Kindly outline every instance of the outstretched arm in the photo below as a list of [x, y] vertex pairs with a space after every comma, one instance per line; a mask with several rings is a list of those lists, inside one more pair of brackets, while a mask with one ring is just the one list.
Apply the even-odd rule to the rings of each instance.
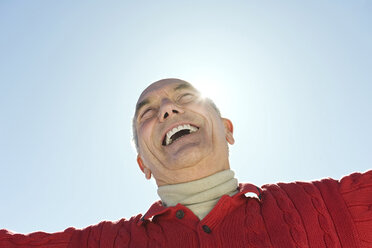
[[372, 170], [365, 173], [355, 173], [345, 177], [340, 181], [340, 192], [343, 198], [353, 220], [360, 239], [364, 247], [372, 247]]
[[117, 222], [111, 222], [105, 221], [95, 225], [82, 229], [69, 228], [62, 232], [52, 233], [39, 232], [31, 233], [26, 235], [13, 233], [4, 229], [0, 230], [0, 248], [22, 248], [26, 247], [41, 248], [73, 248], [96, 247], [128, 247], [130, 239], [130, 228], [137, 225], [133, 224], [139, 220], [140, 216], [138, 216], [127, 220], [123, 219]]
[[53, 234], [41, 232], [37, 232], [31, 233], [26, 235], [13, 233], [4, 229], [0, 230], [0, 247], [3, 248], [37, 247], [40, 248], [66, 248], [69, 244], [72, 236], [77, 230], [73, 228], [69, 228], [62, 232], [54, 233]]

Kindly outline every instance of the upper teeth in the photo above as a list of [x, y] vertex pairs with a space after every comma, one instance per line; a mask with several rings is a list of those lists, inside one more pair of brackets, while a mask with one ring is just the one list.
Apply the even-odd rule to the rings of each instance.
[[169, 145], [172, 141], [171, 137], [177, 132], [185, 129], [190, 130], [190, 133], [196, 132], [199, 129], [195, 127], [190, 125], [191, 124], [186, 124], [184, 125], [180, 125], [167, 132], [166, 137], [166, 145]]

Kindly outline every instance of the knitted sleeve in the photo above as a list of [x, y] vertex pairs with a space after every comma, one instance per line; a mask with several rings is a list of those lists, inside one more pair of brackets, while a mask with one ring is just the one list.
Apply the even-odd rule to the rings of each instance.
[[0, 248], [13, 248], [28, 247], [47, 248], [45, 247], [52, 248], [64, 248], [68, 246], [71, 236], [76, 230], [73, 228], [69, 228], [62, 232], [54, 233], [53, 234], [41, 232], [37, 232], [31, 233], [26, 235], [22, 234], [13, 233], [4, 229], [0, 229]]
[[340, 180], [340, 191], [341, 195], [344, 200], [354, 222], [362, 245], [362, 247], [372, 247], [372, 170], [365, 173], [355, 173], [348, 176]]
[[128, 220], [123, 219], [117, 222], [111, 222], [105, 221], [95, 225], [82, 229], [69, 228], [62, 232], [53, 233], [37, 232], [31, 233], [26, 235], [13, 233], [4, 229], [0, 230], [0, 248], [19, 248], [23, 247], [44, 248], [73, 248], [96, 247], [128, 247], [130, 240], [130, 230], [131, 228], [139, 217], [138, 216]]
[[372, 170], [365, 173], [355, 173], [345, 177], [339, 181], [328, 178], [320, 181], [308, 182], [283, 183], [263, 186], [263, 194], [262, 213], [266, 228], [274, 247], [354, 247], [372, 248]]

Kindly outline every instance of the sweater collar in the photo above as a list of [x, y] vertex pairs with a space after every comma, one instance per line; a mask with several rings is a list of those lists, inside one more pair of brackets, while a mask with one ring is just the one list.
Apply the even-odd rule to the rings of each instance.
[[188, 208], [200, 219], [202, 219], [211, 211], [218, 201], [223, 195], [227, 195], [231, 196], [237, 193], [238, 182], [234, 177], [234, 172], [231, 170], [224, 170], [204, 178], [188, 182], [177, 184], [160, 186], [158, 189], [158, 194], [160, 197], [163, 205], [169, 207], [180, 204]]
[[[162, 214], [174, 207], [167, 207], [163, 206], [162, 201], [158, 200], [160, 201], [155, 202], [149, 209], [142, 217], [138, 223], [138, 225], [141, 225], [145, 220], [149, 220], [155, 216], [161, 215]], [[231, 197], [236, 200], [241, 195], [249, 193], [253, 193], [255, 198], [256, 196], [260, 201], [262, 197], [262, 189], [252, 184], [246, 183], [239, 183], [238, 189], [238, 193]]]

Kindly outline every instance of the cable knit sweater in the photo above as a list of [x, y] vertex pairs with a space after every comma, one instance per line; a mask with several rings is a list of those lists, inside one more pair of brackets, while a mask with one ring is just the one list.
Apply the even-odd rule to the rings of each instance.
[[[265, 185], [261, 189], [249, 184], [240, 184], [238, 193], [232, 196], [224, 195], [208, 215], [201, 220], [187, 208], [181, 204], [171, 207], [165, 207], [159, 202], [154, 203], [144, 216], [139, 215], [128, 220], [123, 219], [117, 222], [104, 222], [79, 230], [71, 228], [59, 233], [49, 234], [41, 232], [32, 233], [28, 235], [14, 234], [4, 230], [0, 230], [0, 248], [23, 247], [48, 247], [52, 248], [73, 247], [175, 247], [282, 247], [288, 248], [295, 247], [372, 247], [372, 170], [363, 174], [355, 173], [340, 180], [326, 179], [309, 183], [300, 182]], [[258, 197], [246, 197], [247, 192], [254, 192]]]

